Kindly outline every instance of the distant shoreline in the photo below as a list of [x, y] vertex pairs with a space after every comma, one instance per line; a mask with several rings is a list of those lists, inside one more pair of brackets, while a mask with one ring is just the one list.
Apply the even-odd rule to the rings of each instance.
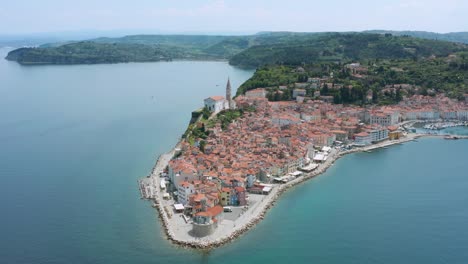
[[[151, 63], [172, 62], [178, 62], [182, 61], [191, 62], [189, 61], [198, 62], [230, 62], [226, 59], [188, 59], [190, 58], [184, 59], [160, 60], [154, 61], [137, 61], [119, 62], [111, 63], [113, 62], [99, 63], [70, 63], [66, 64], [52, 63], [22, 63], [14, 60], [10, 60], [5, 57], [3, 58], [8, 61], [15, 62], [22, 66], [29, 66], [33, 67], [38, 66], [64, 66], [85, 65], [109, 65], [124, 64], [145, 63]], [[236, 67], [238, 66], [234, 66], [232, 67]], [[242, 67], [237, 67], [240, 68]]]

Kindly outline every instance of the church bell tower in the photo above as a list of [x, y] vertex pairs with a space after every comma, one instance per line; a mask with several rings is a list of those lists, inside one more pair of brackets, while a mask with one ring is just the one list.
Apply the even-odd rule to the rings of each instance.
[[226, 89], [226, 99], [228, 104], [228, 108], [231, 109], [235, 108], [233, 106], [231, 95], [231, 86], [229, 76], [228, 79]]

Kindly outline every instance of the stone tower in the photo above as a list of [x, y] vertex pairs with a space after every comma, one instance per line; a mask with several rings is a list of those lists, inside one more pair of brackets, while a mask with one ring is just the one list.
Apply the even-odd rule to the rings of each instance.
[[228, 106], [229, 109], [233, 109], [233, 107], [231, 95], [231, 86], [229, 76], [228, 79], [226, 89], [226, 99]]

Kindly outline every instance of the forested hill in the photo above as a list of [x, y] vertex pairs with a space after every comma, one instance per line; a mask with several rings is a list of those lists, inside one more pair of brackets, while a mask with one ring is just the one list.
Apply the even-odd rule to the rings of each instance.
[[270, 33], [241, 36], [183, 35], [135, 35], [118, 38], [100, 38], [79, 42], [69, 42], [45, 44], [35, 48], [23, 48], [12, 51], [7, 57], [8, 60], [13, 60], [23, 64], [67, 64], [110, 63], [133, 61], [152, 61], [176, 59], [228, 59], [234, 55], [250, 47], [260, 45], [298, 41], [325, 33], [309, 33], [275, 32]]
[[402, 31], [380, 30], [370, 30], [368, 31], [364, 31], [364, 33], [369, 33], [386, 34], [386, 33], [399, 36], [410, 36], [419, 38], [448, 41], [464, 43], [468, 44], [468, 32], [460, 32], [442, 33], [438, 33], [423, 31]]
[[204, 60], [221, 59], [230, 59], [230, 63], [237, 66], [254, 67], [270, 64], [294, 64], [313, 61], [337, 61], [349, 58], [402, 58], [445, 54], [462, 49], [464, 45], [445, 42], [407, 37], [396, 37], [388, 34], [344, 33], [307, 33], [285, 32], [265, 32], [253, 35], [243, 36], [180, 35], [135, 35], [118, 38], [99, 38], [86, 41], [46, 44], [36, 48], [23, 48], [15, 50], [9, 53], [6, 59], [16, 61], [22, 64], [84, 64], [153, 61], [179, 59], [200, 59]]
[[390, 34], [346, 33], [331, 33], [323, 35], [306, 35], [302, 38], [275, 44], [253, 46], [233, 56], [230, 60], [230, 64], [237, 66], [248, 67], [256, 67], [264, 65], [298, 65], [326, 61], [338, 62], [346, 60], [389, 59], [414, 59], [431, 56], [446, 56], [455, 52], [467, 50], [467, 45], [458, 43], [416, 38], [405, 36], [394, 36]]
[[47, 64], [89, 64], [110, 63], [133, 62], [144, 62], [153, 61], [170, 60], [177, 57], [188, 56], [183, 49], [158, 45], [148, 46], [150, 45], [117, 43], [113, 44], [88, 42], [79, 42], [64, 45], [52, 48], [22, 48], [12, 51], [7, 55], [6, 59], [16, 61], [22, 64], [28, 65]]

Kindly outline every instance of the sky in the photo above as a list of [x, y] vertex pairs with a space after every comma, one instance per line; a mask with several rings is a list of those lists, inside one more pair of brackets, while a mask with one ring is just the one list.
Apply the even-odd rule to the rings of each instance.
[[418, 30], [444, 33], [449, 32], [468, 31], [468, 0], [351, 0], [346, 1], [330, 0], [171, 0], [81, 0], [77, 1], [61, 0], [13, 0], [0, 3], [0, 35], [51, 32], [90, 31], [123, 31], [137, 33], [211, 33], [237, 34], [254, 33], [261, 31], [286, 31], [309, 32], [338, 31], [359, 31], [373, 29], [400, 30]]

